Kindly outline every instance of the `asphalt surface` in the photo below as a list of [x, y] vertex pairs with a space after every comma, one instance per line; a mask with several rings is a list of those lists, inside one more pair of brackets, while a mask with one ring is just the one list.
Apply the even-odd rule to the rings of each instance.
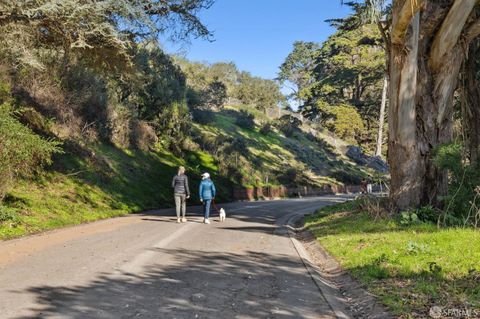
[[276, 230], [295, 214], [309, 213], [322, 206], [343, 201], [340, 196], [277, 201], [235, 203], [223, 205], [227, 212], [226, 222], [220, 223], [215, 213], [209, 226], [201, 223], [198, 207], [188, 207], [189, 222], [177, 225], [172, 210], [161, 210], [145, 214], [118, 218], [60, 230], [40, 235], [0, 243], [0, 318], [239, 318], [335, 318], [334, 312], [310, 276], [288, 234]]

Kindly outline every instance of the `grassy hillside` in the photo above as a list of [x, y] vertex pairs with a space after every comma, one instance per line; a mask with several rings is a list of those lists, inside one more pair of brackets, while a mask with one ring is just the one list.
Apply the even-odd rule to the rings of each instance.
[[[110, 145], [99, 144], [89, 147], [90, 156], [83, 157], [69, 153], [57, 157], [53, 166], [46, 172], [38, 176], [33, 180], [22, 180], [7, 194], [0, 212], [0, 238], [4, 239], [44, 230], [96, 220], [154, 208], [172, 206], [171, 179], [179, 165], [185, 165], [190, 168], [192, 195], [192, 202], [198, 201], [196, 191], [199, 181], [199, 175], [204, 171], [211, 171], [215, 172], [217, 168], [212, 157], [204, 152], [191, 152], [181, 159], [166, 151], [146, 152], [135, 150], [123, 150]], [[229, 183], [224, 179], [218, 177], [216, 181], [219, 185], [219, 200], [229, 200]]]
[[[190, 146], [180, 155], [175, 155], [158, 145], [151, 151], [121, 148], [108, 143], [98, 142], [81, 146], [69, 140], [63, 141], [64, 154], [56, 155], [52, 165], [33, 178], [18, 180], [15, 185], [7, 194], [0, 209], [0, 240], [60, 227], [156, 208], [172, 206], [171, 179], [179, 165], [185, 165], [191, 178], [192, 203], [198, 203], [197, 190], [201, 173], [207, 171], [211, 173], [219, 191], [218, 200], [230, 201], [233, 185], [250, 186], [264, 184], [295, 184], [318, 186], [328, 183], [333, 184], [357, 179], [365, 173], [355, 166], [344, 161], [334, 148], [320, 138], [299, 129], [288, 138], [275, 128], [263, 132], [263, 123], [270, 121], [260, 113], [255, 113], [257, 123], [245, 128], [236, 121], [241, 115], [237, 109], [227, 108], [217, 112], [211, 112], [210, 124], [193, 123]], [[242, 109], [252, 111], [248, 106]]]
[[[341, 150], [328, 142], [326, 136], [305, 124], [295, 129], [289, 135], [282, 132], [282, 123], [277, 120], [268, 119], [262, 114], [245, 106], [240, 107], [229, 107], [217, 112], [211, 112], [208, 123], [195, 125], [196, 142], [208, 149], [221, 149], [227, 143], [234, 144], [241, 144], [239, 153], [245, 162], [242, 166], [241, 160], [234, 158], [239, 174], [244, 180], [237, 180], [238, 183], [247, 186], [260, 183], [265, 183], [267, 179], [270, 184], [297, 184], [319, 186], [326, 184], [357, 183], [367, 172], [350, 162], [342, 155]], [[239, 110], [245, 111], [254, 115], [256, 124], [248, 128], [237, 120], [243, 116]], [[263, 129], [266, 125], [270, 126], [268, 130]]]

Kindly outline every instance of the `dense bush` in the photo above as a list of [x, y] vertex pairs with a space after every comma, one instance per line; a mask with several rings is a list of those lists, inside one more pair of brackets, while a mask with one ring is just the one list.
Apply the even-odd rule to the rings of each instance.
[[193, 121], [200, 124], [207, 125], [213, 123], [215, 120], [215, 112], [208, 110], [194, 109], [191, 111], [192, 115]]
[[273, 128], [271, 124], [270, 123], [266, 123], [265, 126], [264, 124], [260, 130], [260, 133], [263, 135], [267, 135], [272, 132], [273, 132]]
[[230, 145], [229, 151], [236, 152], [245, 156], [248, 152], [247, 143], [244, 137], [237, 137], [233, 139]]
[[479, 167], [464, 163], [462, 155], [464, 151], [463, 145], [453, 143], [440, 146], [434, 152], [434, 162], [437, 167], [441, 169], [445, 169], [449, 171], [449, 190], [448, 195], [443, 198], [444, 206], [444, 210], [438, 218], [438, 222], [445, 225], [472, 224], [480, 227], [480, 172]]
[[4, 196], [14, 177], [19, 176], [25, 176], [34, 173], [39, 166], [51, 163], [51, 154], [61, 152], [58, 143], [46, 140], [34, 133], [15, 118], [13, 113], [9, 104], [5, 103], [0, 106], [0, 200]]
[[330, 130], [334, 132], [341, 138], [349, 142], [353, 142], [360, 137], [364, 129], [363, 121], [358, 111], [353, 107], [345, 105], [341, 105], [331, 109], [334, 119], [330, 120], [327, 124]]
[[133, 120], [131, 123], [131, 131], [130, 135], [131, 141], [131, 145], [140, 150], [147, 151], [151, 149], [155, 144], [158, 140], [155, 130], [146, 122], [137, 120]]
[[357, 185], [361, 183], [362, 178], [358, 173], [352, 172], [347, 171], [349, 170], [343, 169], [336, 169], [331, 173], [331, 177], [342, 183], [347, 184]]
[[278, 119], [275, 123], [275, 125], [284, 135], [288, 137], [292, 136], [295, 132], [298, 132], [300, 127], [302, 123], [299, 119], [291, 115], [283, 115], [282, 117]]
[[179, 66], [175, 64], [173, 58], [165, 53], [157, 46], [149, 44], [141, 44], [136, 52], [135, 59], [135, 66], [137, 70], [136, 74], [130, 75], [131, 81], [122, 81], [120, 82], [127, 92], [130, 92], [127, 103], [136, 111], [140, 119], [150, 121], [156, 121], [158, 114], [166, 112], [175, 104], [179, 105], [186, 104], [186, 80], [185, 75]]
[[158, 115], [155, 124], [157, 125], [156, 130], [159, 137], [159, 141], [163, 144], [164, 147], [174, 152], [175, 154], [180, 155], [182, 151], [181, 147], [184, 141], [189, 135], [191, 127], [191, 118], [185, 103], [174, 103]]
[[204, 93], [204, 104], [210, 107], [217, 108], [222, 107], [225, 103], [228, 97], [227, 92], [227, 86], [222, 82], [217, 80], [210, 83]]
[[253, 129], [255, 126], [254, 115], [246, 111], [242, 110], [239, 113], [238, 111], [238, 115], [236, 119], [236, 124], [241, 127], [247, 129]]

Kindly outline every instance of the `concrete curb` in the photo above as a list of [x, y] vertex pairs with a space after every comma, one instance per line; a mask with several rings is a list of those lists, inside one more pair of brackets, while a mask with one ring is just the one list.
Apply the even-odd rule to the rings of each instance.
[[305, 267], [318, 288], [320, 292], [338, 319], [344, 319], [353, 318], [347, 306], [346, 307], [347, 301], [341, 295], [340, 289], [332, 282], [323, 277], [321, 271], [311, 260], [308, 253], [300, 242], [296, 239], [294, 235], [296, 231], [295, 225], [300, 219], [304, 218], [304, 214], [294, 214], [287, 222], [284, 226], [284, 230], [289, 236]]
[[[337, 261], [314, 239], [308, 243], [308, 250], [302, 242], [297, 239], [297, 234], [303, 234], [313, 235], [304, 227], [295, 228], [295, 225], [306, 215], [302, 214], [295, 214], [290, 217], [283, 227], [290, 238], [309, 273], [324, 297], [338, 318], [364, 318], [375, 319], [394, 318], [377, 299], [375, 296], [363, 289], [361, 285], [346, 272], [341, 267]], [[312, 257], [321, 259], [322, 269], [318, 266], [318, 262], [312, 261]]]

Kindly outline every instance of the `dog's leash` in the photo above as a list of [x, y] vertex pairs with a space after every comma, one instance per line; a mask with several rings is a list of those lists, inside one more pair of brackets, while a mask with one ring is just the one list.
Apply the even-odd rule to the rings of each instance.
[[216, 211], [220, 214], [220, 212], [216, 204], [214, 199], [212, 199], [212, 204]]

